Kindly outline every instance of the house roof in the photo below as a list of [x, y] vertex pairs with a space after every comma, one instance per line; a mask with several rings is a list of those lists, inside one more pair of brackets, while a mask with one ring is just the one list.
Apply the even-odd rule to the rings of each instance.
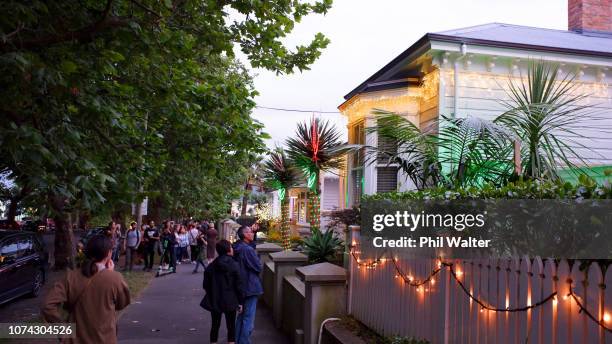
[[612, 54], [612, 32], [585, 32], [581, 33], [573, 31], [559, 30], [532, 27], [498, 23], [492, 23], [481, 25], [458, 29], [439, 32], [432, 34], [432, 36], [450, 36], [458, 38], [476, 39], [483, 40], [539, 47], [544, 47], [580, 51], [586, 54], [595, 53]]
[[382, 82], [392, 69], [397, 69], [399, 64], [405, 64], [415, 57], [415, 53], [430, 47], [431, 41], [452, 42], [487, 46], [569, 54], [612, 58], [612, 32], [579, 32], [549, 29], [498, 23], [487, 24], [427, 34], [350, 92], [344, 97], [346, 101], [361, 92], [374, 90], [373, 86]]

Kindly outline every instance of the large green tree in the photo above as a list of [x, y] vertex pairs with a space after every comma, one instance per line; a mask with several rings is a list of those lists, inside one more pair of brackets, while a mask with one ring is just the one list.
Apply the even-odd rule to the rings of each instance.
[[[0, 112], [5, 120], [0, 123], [0, 172], [7, 172], [15, 183], [32, 191], [42, 206], [51, 210], [56, 222], [55, 267], [60, 268], [72, 265], [72, 236], [67, 224], [67, 215], [77, 209], [96, 211], [103, 205], [137, 201], [148, 193], [153, 194], [165, 178], [176, 182], [170, 202], [172, 207], [185, 208], [184, 204], [175, 202], [185, 186], [204, 181], [210, 185], [231, 181], [241, 163], [247, 163], [245, 147], [261, 150], [261, 128], [249, 118], [254, 92], [246, 75], [232, 58], [235, 45], [250, 59], [251, 65], [285, 73], [308, 68], [328, 42], [322, 34], [316, 34], [312, 42], [291, 50], [280, 42], [302, 17], [311, 13], [325, 13], [331, 5], [330, 1], [303, 3], [296, 1], [255, 2], [237, 1], [155, 0], [117, 0], [11, 1], [0, 2]], [[182, 202], [192, 207], [200, 198]], [[203, 193], [197, 186], [193, 193]]]

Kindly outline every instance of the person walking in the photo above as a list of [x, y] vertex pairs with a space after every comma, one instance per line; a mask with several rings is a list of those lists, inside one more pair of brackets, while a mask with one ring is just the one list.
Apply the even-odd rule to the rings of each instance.
[[[198, 230], [198, 234], [196, 238], [196, 250], [197, 254], [196, 261], [196, 265], [193, 271], [194, 274], [198, 272], [198, 269], [201, 264], [202, 266], [205, 271], [208, 265], [207, 260], [205, 264], [205, 260], [207, 248], [207, 243], [204, 237], [204, 233], [203, 232]], [[192, 254], [193, 256], [193, 251]]]
[[133, 266], [134, 262], [137, 258], [137, 251], [139, 246], [142, 239], [141, 235], [140, 230], [137, 229], [137, 222], [131, 222], [130, 227], [126, 233], [126, 237], [124, 241], [123, 248], [126, 253], [125, 263], [123, 271], [132, 271]]
[[191, 222], [189, 225], [188, 238], [189, 236], [189, 253], [190, 259], [192, 264], [195, 264], [199, 254], [199, 250], [197, 242], [197, 239], [200, 234], [200, 232], [196, 227], [195, 223]]
[[215, 249], [217, 240], [218, 233], [216, 229], [214, 227], [214, 223], [209, 223], [208, 228], [206, 232], [207, 250], [207, 260], [209, 265], [215, 257], [215, 253], [216, 253]]
[[121, 234], [119, 229], [119, 225], [115, 222], [111, 221], [108, 226], [105, 232], [107, 236], [111, 239], [112, 251], [112, 260], [116, 263], [118, 262], [120, 250], [120, 246], [119, 246], [121, 238]]
[[186, 229], [184, 225], [180, 225], [178, 230], [177, 239], [178, 244], [177, 259], [178, 263], [184, 262], [187, 257], [187, 250], [189, 246], [189, 238]]
[[242, 312], [238, 316], [236, 322], [236, 338], [238, 344], [250, 344], [250, 337], [253, 330], [258, 296], [263, 294], [263, 288], [258, 274], [262, 271], [262, 265], [255, 250], [249, 245], [253, 240], [254, 235], [250, 227], [242, 226], [238, 229], [237, 234], [240, 240], [234, 244], [234, 259], [238, 262], [240, 274], [244, 287], [244, 300]]
[[[76, 337], [64, 339], [63, 343], [106, 343], [113, 344], [117, 343], [117, 316], [116, 312], [123, 309], [130, 304], [130, 295], [128, 287], [121, 274], [114, 270], [114, 263], [112, 259], [112, 239], [104, 235], [96, 235], [89, 240], [84, 251], [85, 259], [80, 270], [69, 270], [63, 279], [57, 282], [49, 291], [44, 300], [41, 311], [42, 316], [45, 322], [54, 323], [76, 323], [75, 333]], [[63, 318], [66, 309], [68, 313], [68, 319]]]
[[169, 263], [169, 268], [174, 272], [176, 272], [176, 259], [175, 248], [177, 243], [175, 234], [172, 229], [171, 222], [167, 222], [163, 232], [160, 239], [163, 252], [162, 256], [160, 259], [160, 266], [163, 266], [163, 262]]
[[151, 271], [153, 267], [153, 262], [155, 254], [156, 246], [159, 242], [160, 238], [160, 235], [157, 229], [156, 229], [153, 221], [151, 221], [150, 225], [145, 231], [143, 236], [144, 240], [144, 271]]
[[243, 288], [238, 263], [232, 258], [233, 250], [229, 241], [225, 240], [221, 240], [216, 245], [217, 257], [204, 272], [203, 288], [205, 289], [206, 293], [201, 305], [207, 310], [211, 312], [212, 322], [209, 339], [211, 344], [216, 344], [218, 339], [218, 334], [221, 323], [222, 314], [225, 316], [228, 338], [227, 340], [229, 344], [235, 343], [236, 333], [235, 327], [236, 323], [236, 313], [240, 311], [244, 300]]

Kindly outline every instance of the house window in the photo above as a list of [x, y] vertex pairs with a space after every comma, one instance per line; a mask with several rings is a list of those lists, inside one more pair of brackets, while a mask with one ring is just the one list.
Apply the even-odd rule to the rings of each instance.
[[396, 141], [388, 138], [379, 136], [377, 142], [378, 151], [377, 158], [377, 165], [376, 169], [377, 173], [377, 186], [376, 191], [377, 193], [397, 191], [398, 165], [389, 158], [397, 154], [398, 146]]
[[[362, 149], [351, 154], [351, 163], [349, 167], [350, 179], [349, 189], [350, 203], [355, 205], [360, 203], [360, 200], [363, 193], [364, 159], [365, 151]], [[352, 126], [349, 133], [349, 139], [352, 144], [365, 144], [365, 126], [363, 121]]]
[[397, 182], [398, 168], [395, 166], [377, 166], [377, 193], [390, 192], [397, 191]]

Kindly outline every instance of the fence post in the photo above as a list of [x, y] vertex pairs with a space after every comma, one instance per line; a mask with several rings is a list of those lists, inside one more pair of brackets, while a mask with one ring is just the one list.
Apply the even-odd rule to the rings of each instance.
[[326, 262], [296, 268], [296, 273], [300, 279], [304, 282], [305, 288], [304, 313], [304, 322], [303, 326], [304, 334], [304, 344], [313, 344], [317, 343], [320, 326], [325, 319], [332, 317], [339, 317], [346, 314], [346, 294], [346, 269]]
[[444, 304], [444, 344], [450, 344], [450, 304], [451, 274], [448, 268], [445, 268], [444, 272], [446, 281], [445, 285], [444, 298], [445, 299]]
[[308, 257], [301, 253], [293, 251], [281, 251], [268, 254], [274, 265], [274, 272], [272, 284], [272, 300], [273, 319], [276, 327], [281, 329], [282, 321], [282, 303], [283, 297], [282, 293], [283, 287], [283, 281], [286, 276], [294, 275], [296, 268], [308, 264]]
[[[347, 297], [347, 314], [352, 314], [352, 297], [354, 278], [354, 266], [355, 262], [350, 251], [349, 250], [348, 256], [349, 265], [348, 263], [349, 279]], [[351, 243], [350, 246], [350, 250], [355, 250], [354, 249], [359, 239], [360, 231], [360, 226], [355, 225], [351, 225], [349, 228], [349, 239]]]

